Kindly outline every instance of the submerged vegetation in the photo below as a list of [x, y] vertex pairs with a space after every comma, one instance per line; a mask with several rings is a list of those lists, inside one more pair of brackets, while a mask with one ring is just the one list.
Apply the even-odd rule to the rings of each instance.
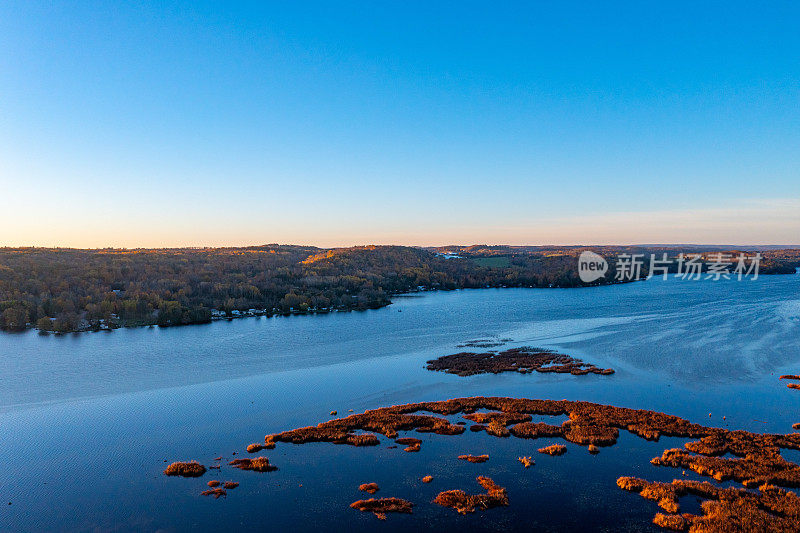
[[[28, 328], [59, 332], [108, 329], [117, 327], [149, 325], [169, 326], [209, 322], [213, 319], [258, 315], [276, 315], [370, 309], [389, 305], [391, 295], [413, 291], [495, 287], [582, 287], [577, 270], [577, 257], [584, 248], [482, 246], [432, 249], [395, 246], [373, 246], [326, 250], [309, 246], [267, 245], [241, 248], [94, 250], [28, 248], [0, 248], [0, 330], [22, 330]], [[800, 250], [763, 251], [761, 273], [790, 273], [800, 264]], [[609, 257], [619, 253], [678, 253], [674, 250], [621, 247], [592, 248]], [[593, 285], [615, 283], [614, 266]], [[648, 275], [645, 267], [640, 277]]]

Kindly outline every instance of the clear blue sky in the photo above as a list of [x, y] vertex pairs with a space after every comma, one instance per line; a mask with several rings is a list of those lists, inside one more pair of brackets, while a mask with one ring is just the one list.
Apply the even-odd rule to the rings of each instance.
[[799, 243], [800, 235], [800, 4], [739, 2], [521, 3], [428, 2], [212, 3], [11, 1], [0, 2], [0, 245], [130, 246], [231, 245], [283, 242], [341, 245], [372, 243], [433, 244], [489, 242], [518, 244], [667, 242], [732, 243]]

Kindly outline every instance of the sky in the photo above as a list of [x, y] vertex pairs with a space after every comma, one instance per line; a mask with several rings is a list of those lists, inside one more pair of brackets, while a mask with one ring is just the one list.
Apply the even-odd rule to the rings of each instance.
[[622, 244], [643, 243], [800, 244], [800, 5], [796, 2], [279, 2], [49, 2], [7, 0], [0, 3], [0, 246], [124, 247], [233, 246], [276, 242], [336, 246], [363, 244]]

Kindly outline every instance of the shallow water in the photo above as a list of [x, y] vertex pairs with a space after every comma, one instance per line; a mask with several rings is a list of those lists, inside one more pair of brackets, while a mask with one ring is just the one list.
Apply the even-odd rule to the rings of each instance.
[[[680, 472], [650, 465], [649, 459], [684, 441], [674, 438], [651, 443], [623, 432], [617, 445], [593, 456], [571, 443], [567, 455], [552, 458], [534, 452], [550, 440], [501, 439], [469, 432], [457, 437], [424, 434], [422, 451], [415, 454], [381, 446], [366, 449], [326, 444], [285, 445], [264, 452], [280, 470], [262, 474], [226, 468], [193, 480], [163, 477], [164, 461], [196, 459], [206, 464], [263, 439], [264, 434], [322, 422], [334, 408], [343, 415], [385, 405], [477, 395], [584, 400], [669, 412], [706, 425], [785, 433], [799, 420], [800, 392], [787, 389], [777, 376], [800, 370], [800, 276], [763, 276], [755, 281], [693, 281], [672, 279], [585, 289], [490, 289], [398, 296], [391, 307], [366, 312], [283, 318], [255, 318], [178, 328], [146, 328], [61, 336], [42, 336], [34, 332], [0, 336], [0, 427], [4, 433], [0, 454], [0, 530], [188, 530], [290, 528], [294, 530], [339, 529], [461, 528], [561, 531], [650, 530], [656, 505], [615, 487], [615, 479], [624, 474], [671, 481]], [[424, 361], [460, 350], [455, 345], [478, 338], [511, 339], [508, 346], [531, 345], [554, 348], [617, 372], [614, 376], [537, 374], [478, 375], [466, 378], [424, 370]], [[476, 475], [487, 475], [508, 489], [512, 506], [464, 517], [429, 503], [437, 492], [455, 487], [477, 492]], [[349, 503], [366, 496], [356, 486], [370, 480], [382, 486], [378, 496], [402, 496], [417, 503], [413, 515], [390, 515], [386, 523], [348, 508]], [[219, 501], [199, 496], [207, 479], [234, 479], [242, 484]], [[490, 454], [490, 462], [475, 465], [455, 459], [460, 453]], [[536, 465], [524, 470], [515, 458], [533, 454]], [[427, 486], [417, 480], [428, 473], [436, 479]]]

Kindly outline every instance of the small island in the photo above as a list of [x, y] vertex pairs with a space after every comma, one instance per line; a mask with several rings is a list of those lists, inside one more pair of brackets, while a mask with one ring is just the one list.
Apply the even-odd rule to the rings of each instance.
[[427, 362], [426, 369], [434, 371], [441, 371], [462, 376], [468, 376], [477, 374], [509, 372], [528, 373], [535, 371], [542, 373], [568, 373], [574, 375], [585, 375], [590, 373], [602, 375], [609, 375], [615, 372], [610, 368], [601, 368], [570, 356], [545, 349], [528, 347], [510, 348], [500, 352], [491, 351], [480, 353], [464, 352], [443, 356]]

